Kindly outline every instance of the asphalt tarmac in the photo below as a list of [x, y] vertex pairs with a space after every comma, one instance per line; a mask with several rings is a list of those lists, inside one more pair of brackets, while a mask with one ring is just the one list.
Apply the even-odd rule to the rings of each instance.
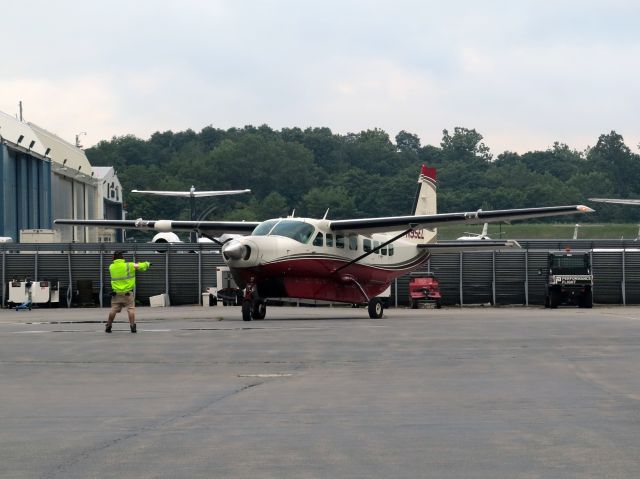
[[107, 309], [0, 310], [0, 477], [5, 478], [506, 478], [632, 478], [640, 475], [640, 307], [596, 307], [592, 309], [495, 308], [389, 309], [381, 320], [370, 320], [365, 309], [269, 307], [264, 321], [243, 322], [237, 307], [138, 308], [138, 334], [130, 334], [122, 312], [112, 334], [103, 333]]

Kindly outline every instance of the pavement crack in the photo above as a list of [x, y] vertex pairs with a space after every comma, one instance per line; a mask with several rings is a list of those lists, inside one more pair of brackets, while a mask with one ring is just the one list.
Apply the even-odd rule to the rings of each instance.
[[70, 470], [74, 467], [87, 461], [90, 461], [92, 457], [104, 451], [150, 432], [163, 428], [175, 421], [184, 419], [193, 416], [210, 407], [229, 398], [240, 394], [265, 383], [261, 381], [245, 385], [221, 395], [216, 396], [202, 404], [192, 406], [177, 414], [157, 420], [142, 426], [126, 434], [116, 437], [90, 448], [79, 451], [40, 476], [41, 479], [53, 479], [57, 477], [67, 477]]

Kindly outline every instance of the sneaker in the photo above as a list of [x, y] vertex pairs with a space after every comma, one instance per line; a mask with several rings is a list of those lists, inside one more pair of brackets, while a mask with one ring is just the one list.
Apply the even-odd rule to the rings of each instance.
[[111, 333], [112, 331], [112, 325], [108, 324], [105, 327], [105, 332], [107, 333]]
[[137, 327], [135, 323], [130, 325], [131, 333], [137, 333]]

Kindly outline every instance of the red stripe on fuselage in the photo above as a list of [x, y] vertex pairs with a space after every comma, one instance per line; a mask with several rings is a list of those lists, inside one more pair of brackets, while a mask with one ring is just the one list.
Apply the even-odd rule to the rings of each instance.
[[253, 283], [258, 285], [264, 281], [277, 279], [283, 283], [285, 297], [355, 303], [359, 303], [365, 300], [359, 288], [348, 278], [352, 278], [362, 286], [368, 297], [376, 296], [385, 290], [393, 279], [410, 272], [420, 267], [428, 257], [428, 251], [410, 261], [398, 267], [357, 263], [351, 265], [336, 273], [335, 271], [345, 264], [344, 260], [325, 258], [290, 258], [254, 267], [242, 268], [232, 268], [233, 275], [236, 280], [240, 279], [246, 283]]

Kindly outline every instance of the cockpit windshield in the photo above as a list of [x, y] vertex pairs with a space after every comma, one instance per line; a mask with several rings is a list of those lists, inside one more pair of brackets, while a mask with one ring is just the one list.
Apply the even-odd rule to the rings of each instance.
[[272, 220], [266, 221], [257, 226], [251, 234], [255, 236], [263, 236], [267, 235], [272, 236], [281, 236], [289, 238], [302, 243], [307, 243], [312, 236], [315, 230], [314, 226], [305, 222], [291, 219], [286, 219], [282, 220]]
[[264, 236], [268, 235], [271, 230], [279, 220], [275, 219], [276, 220], [271, 220], [265, 221], [259, 224], [252, 232], [252, 236]]

